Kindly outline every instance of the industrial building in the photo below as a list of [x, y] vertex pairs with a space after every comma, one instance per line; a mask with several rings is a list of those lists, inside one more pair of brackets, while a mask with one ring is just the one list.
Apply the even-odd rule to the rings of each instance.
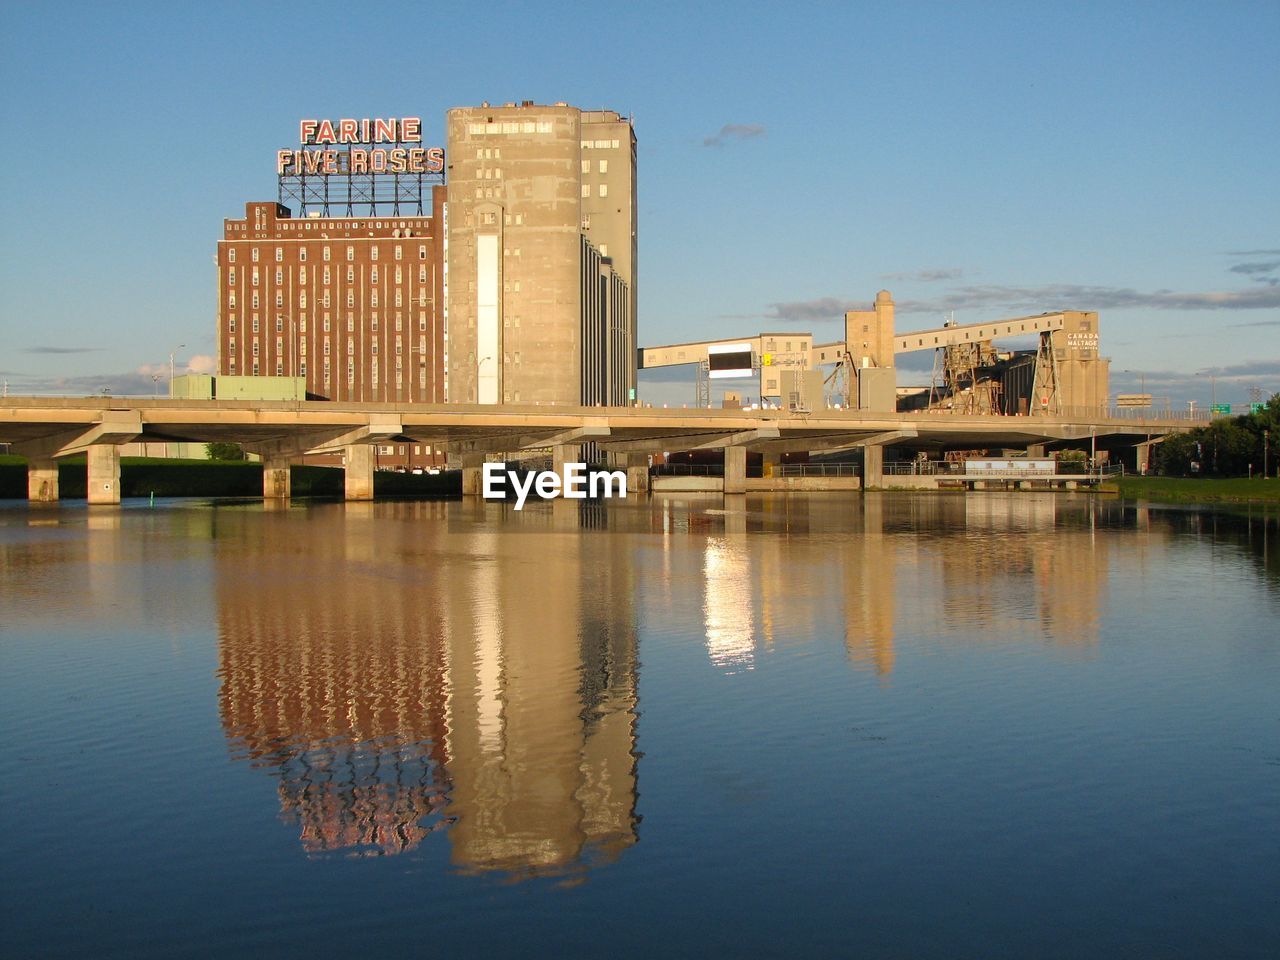
[[449, 110], [447, 124], [447, 189], [446, 300], [448, 315], [448, 398], [449, 402], [623, 406], [636, 397], [636, 141], [630, 120], [613, 111], [584, 111], [561, 102], [547, 107], [527, 102]]
[[[755, 378], [760, 402], [799, 411], [831, 407], [877, 412], [917, 409], [974, 414], [1021, 415], [1094, 415], [1107, 410], [1110, 360], [1099, 355], [1099, 318], [1096, 312], [1064, 311], [963, 325], [950, 323], [938, 328], [899, 334], [895, 327], [895, 304], [890, 291], [880, 290], [870, 308], [845, 312], [843, 340], [817, 344], [810, 332], [772, 333], [644, 348], [639, 352], [641, 369], [690, 364], [698, 367], [698, 406], [710, 406], [709, 379], [716, 378], [715, 360], [720, 350], [741, 349], [739, 379]], [[935, 354], [932, 384], [906, 392], [898, 384], [897, 356], [925, 350]], [[1000, 348], [996, 341], [1036, 342], [1035, 348]]]

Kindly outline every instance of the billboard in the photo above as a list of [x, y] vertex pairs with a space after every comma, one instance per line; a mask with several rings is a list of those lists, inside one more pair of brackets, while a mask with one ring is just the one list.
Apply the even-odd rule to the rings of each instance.
[[750, 377], [754, 374], [752, 345], [747, 343], [708, 345], [708, 370], [710, 379], [724, 379]]

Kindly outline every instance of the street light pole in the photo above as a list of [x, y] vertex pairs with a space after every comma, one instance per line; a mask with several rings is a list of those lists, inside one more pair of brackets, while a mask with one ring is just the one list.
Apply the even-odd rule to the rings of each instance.
[[174, 367], [174, 359], [176, 351], [185, 347], [185, 343], [180, 343], [169, 354], [170, 377], [169, 384], [169, 394], [172, 399], [173, 393]]

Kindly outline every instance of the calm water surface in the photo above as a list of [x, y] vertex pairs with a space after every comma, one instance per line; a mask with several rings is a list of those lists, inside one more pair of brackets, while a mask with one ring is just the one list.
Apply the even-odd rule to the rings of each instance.
[[292, 505], [179, 501], [114, 508], [0, 506], [0, 656], [1, 952], [6, 956], [517, 956], [1272, 957], [1280, 955], [1280, 533], [1275, 516], [1130, 506], [1072, 495], [750, 497], [727, 512], [723, 500], [662, 499], [625, 505], [409, 503]]

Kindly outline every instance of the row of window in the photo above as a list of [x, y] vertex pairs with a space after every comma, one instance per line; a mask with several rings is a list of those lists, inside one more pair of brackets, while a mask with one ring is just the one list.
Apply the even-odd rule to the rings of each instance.
[[548, 121], [491, 121], [468, 124], [468, 133], [473, 136], [548, 133], [552, 133], [552, 123]]
[[[396, 265], [393, 282], [400, 285], [405, 281], [402, 267]], [[236, 286], [237, 268], [231, 266], [228, 270], [228, 286]], [[375, 266], [370, 269], [370, 283], [380, 283], [380, 270]], [[427, 283], [427, 268], [423, 264], [418, 271], [418, 283]], [[274, 277], [274, 281], [278, 286], [284, 283], [284, 270], [277, 267]], [[304, 286], [307, 282], [307, 269], [300, 267], [298, 271], [298, 283]], [[327, 266], [323, 269], [322, 282], [327, 285], [332, 282], [331, 269]], [[259, 270], [254, 266], [251, 276], [251, 285], [255, 287], [259, 286]], [[348, 266], [346, 274], [347, 283], [355, 283], [355, 268]], [[485, 216], [492, 218], [492, 213]]]
[[[237, 315], [233, 313], [228, 315], [228, 332], [234, 334], [237, 330]], [[307, 318], [305, 314], [300, 314], [298, 333], [304, 334], [307, 332]], [[353, 332], [355, 328], [354, 313], [347, 312], [346, 324], [348, 332]], [[379, 332], [379, 318], [376, 312], [371, 315], [371, 332], [375, 333]], [[419, 331], [427, 331], [427, 313], [419, 313]], [[258, 315], [254, 313], [251, 320], [252, 333], [258, 333], [260, 328]], [[394, 330], [399, 333], [403, 328], [402, 316], [397, 312], [394, 322]], [[330, 314], [325, 313], [323, 319], [323, 332], [328, 333], [331, 328]], [[275, 328], [277, 332], [283, 332], [283, 315], [276, 314]], [[515, 288], [519, 289], [518, 281]]]
[[[603, 198], [608, 196], [608, 184], [598, 184], [598, 196]], [[581, 198], [587, 198], [591, 196], [590, 184], [583, 184], [581, 187]]]
[[[415, 303], [419, 306], [426, 306], [430, 301], [425, 288], [420, 288], [416, 296], [409, 298], [411, 304]], [[317, 305], [327, 308], [332, 306], [333, 302], [329, 291], [326, 290], [315, 298]], [[380, 307], [380, 297], [377, 289], [369, 292], [369, 307]], [[394, 292], [394, 306], [401, 307], [405, 305], [403, 291], [397, 288]], [[347, 290], [346, 306], [353, 309], [357, 303], [354, 290]], [[308, 305], [307, 291], [301, 290], [298, 296], [298, 307], [305, 309]], [[251, 309], [260, 309], [261, 305], [258, 291], [253, 291], [250, 300]], [[276, 307], [281, 308], [285, 307], [284, 295], [282, 291], [277, 291], [274, 298]], [[234, 310], [238, 307], [237, 295], [233, 292], [228, 295], [228, 308]]]
[[[401, 367], [404, 348], [402, 339], [397, 336], [395, 344], [396, 366]], [[275, 352], [278, 357], [284, 354], [284, 342], [282, 336], [275, 339]], [[251, 353], [254, 358], [259, 357], [260, 343], [256, 335], [251, 342]], [[325, 356], [329, 356], [331, 352], [331, 339], [326, 336], [322, 342], [322, 351]], [[423, 358], [426, 354], [426, 337], [420, 337], [417, 352]], [[237, 347], [237, 337], [231, 336], [228, 341], [230, 354], [234, 354]], [[348, 336], [346, 353], [350, 356], [354, 354], [354, 338]], [[299, 344], [299, 354], [303, 356], [307, 354], [307, 341], [303, 340]], [[371, 346], [371, 355], [379, 356], [379, 342], [374, 340]], [[516, 362], [519, 363], [519, 353], [516, 352]]]
[[[276, 246], [274, 250], [275, 262], [283, 262], [284, 256], [284, 248], [280, 246]], [[298, 261], [304, 262], [307, 260], [307, 248], [303, 246], [297, 246]], [[235, 263], [237, 259], [237, 248], [228, 246], [228, 263]], [[260, 248], [256, 246], [250, 249], [251, 261], [255, 263], [259, 262], [260, 254]], [[371, 260], [379, 260], [379, 247], [376, 243], [369, 247]], [[346, 250], [346, 260], [355, 261], [355, 245], [347, 245]], [[403, 246], [398, 244], [394, 246], [394, 259], [403, 260]], [[427, 245], [418, 245], [418, 255], [420, 260], [427, 260]], [[327, 245], [322, 248], [322, 259], [328, 262], [331, 258], [331, 247]]]

